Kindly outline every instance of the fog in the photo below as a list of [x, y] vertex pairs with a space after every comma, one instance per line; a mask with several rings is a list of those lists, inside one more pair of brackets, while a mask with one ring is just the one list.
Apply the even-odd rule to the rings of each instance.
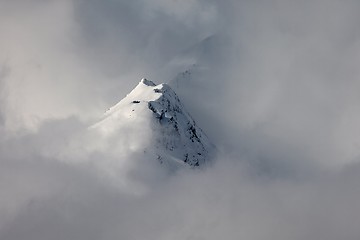
[[[348, 0], [282, 1], [242, 1], [189, 0], [185, 1], [145, 0], [126, 1], [122, 0], [86, 1], [76, 0], [0, 0], [0, 240], [31, 239], [235, 239], [359, 239], [360, 151], [359, 67], [360, 33], [358, 29], [360, 3]], [[124, 97], [144, 76], [158, 83], [165, 82], [173, 86], [187, 109], [220, 151], [213, 164], [202, 169], [185, 169], [170, 173], [156, 163], [124, 148], [113, 148], [111, 142], [100, 142], [87, 128], [100, 119], [104, 111]]]

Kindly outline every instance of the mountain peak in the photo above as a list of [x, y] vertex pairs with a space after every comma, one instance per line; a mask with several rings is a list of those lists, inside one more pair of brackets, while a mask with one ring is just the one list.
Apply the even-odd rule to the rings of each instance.
[[147, 86], [156, 86], [156, 84], [150, 80], [146, 79], [147, 78], [142, 78], [140, 82], [141, 83]]
[[151, 158], [155, 158], [161, 163], [169, 166], [172, 168], [181, 165], [199, 166], [204, 164], [210, 159], [214, 146], [202, 130], [197, 125], [190, 115], [185, 109], [176, 93], [166, 84], [161, 84], [157, 85], [151, 81], [143, 78], [137, 86], [123, 99], [117, 104], [110, 108], [105, 114], [104, 119], [92, 126], [103, 136], [118, 142], [119, 147], [129, 146], [131, 151], [142, 152]]

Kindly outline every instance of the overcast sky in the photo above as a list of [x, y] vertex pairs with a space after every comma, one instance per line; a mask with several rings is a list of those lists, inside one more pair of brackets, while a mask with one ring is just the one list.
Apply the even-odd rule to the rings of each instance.
[[[358, 240], [360, 236], [360, 187], [360, 78], [360, 2], [353, 0], [258, 0], [101, 0], [0, 0], [0, 239], [8, 240], [71, 239], [81, 240], [118, 239], [268, 239], [295, 239]], [[92, 150], [96, 140], [86, 129], [101, 117], [105, 110], [123, 98], [143, 76], [157, 83], [165, 82], [172, 85], [191, 114], [216, 145], [220, 152], [213, 166], [200, 171], [184, 170], [170, 176], [157, 166], [133, 154]], [[190, 75], [178, 74], [188, 70]]]

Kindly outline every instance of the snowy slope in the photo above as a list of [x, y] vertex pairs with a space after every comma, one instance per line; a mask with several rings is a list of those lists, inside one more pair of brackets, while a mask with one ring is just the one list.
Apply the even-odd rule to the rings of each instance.
[[122, 100], [107, 111], [104, 115], [103, 119], [91, 127], [91, 130], [100, 133], [103, 139], [118, 142], [113, 145], [124, 148], [124, 150], [142, 153], [150, 158], [154, 158], [161, 163], [172, 168], [180, 166], [197, 166], [204, 165], [211, 157], [214, 151], [214, 146], [188, 113], [187, 113], [175, 92], [166, 84], [161, 84], [157, 85], [146, 79], [142, 79], [138, 85]]

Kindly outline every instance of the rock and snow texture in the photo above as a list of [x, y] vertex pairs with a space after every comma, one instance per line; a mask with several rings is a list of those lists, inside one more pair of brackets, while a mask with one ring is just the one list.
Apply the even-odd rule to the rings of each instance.
[[214, 146], [188, 113], [187, 113], [175, 92], [166, 84], [161, 84], [157, 85], [146, 79], [142, 79], [138, 85], [122, 100], [105, 112], [103, 119], [91, 127], [92, 130], [100, 133], [101, 137], [109, 141], [113, 141], [114, 147], [125, 148], [128, 150], [139, 153], [143, 153], [151, 158], [155, 158], [161, 163], [173, 167], [188, 165], [193, 167], [204, 165], [211, 157], [214, 152]]

